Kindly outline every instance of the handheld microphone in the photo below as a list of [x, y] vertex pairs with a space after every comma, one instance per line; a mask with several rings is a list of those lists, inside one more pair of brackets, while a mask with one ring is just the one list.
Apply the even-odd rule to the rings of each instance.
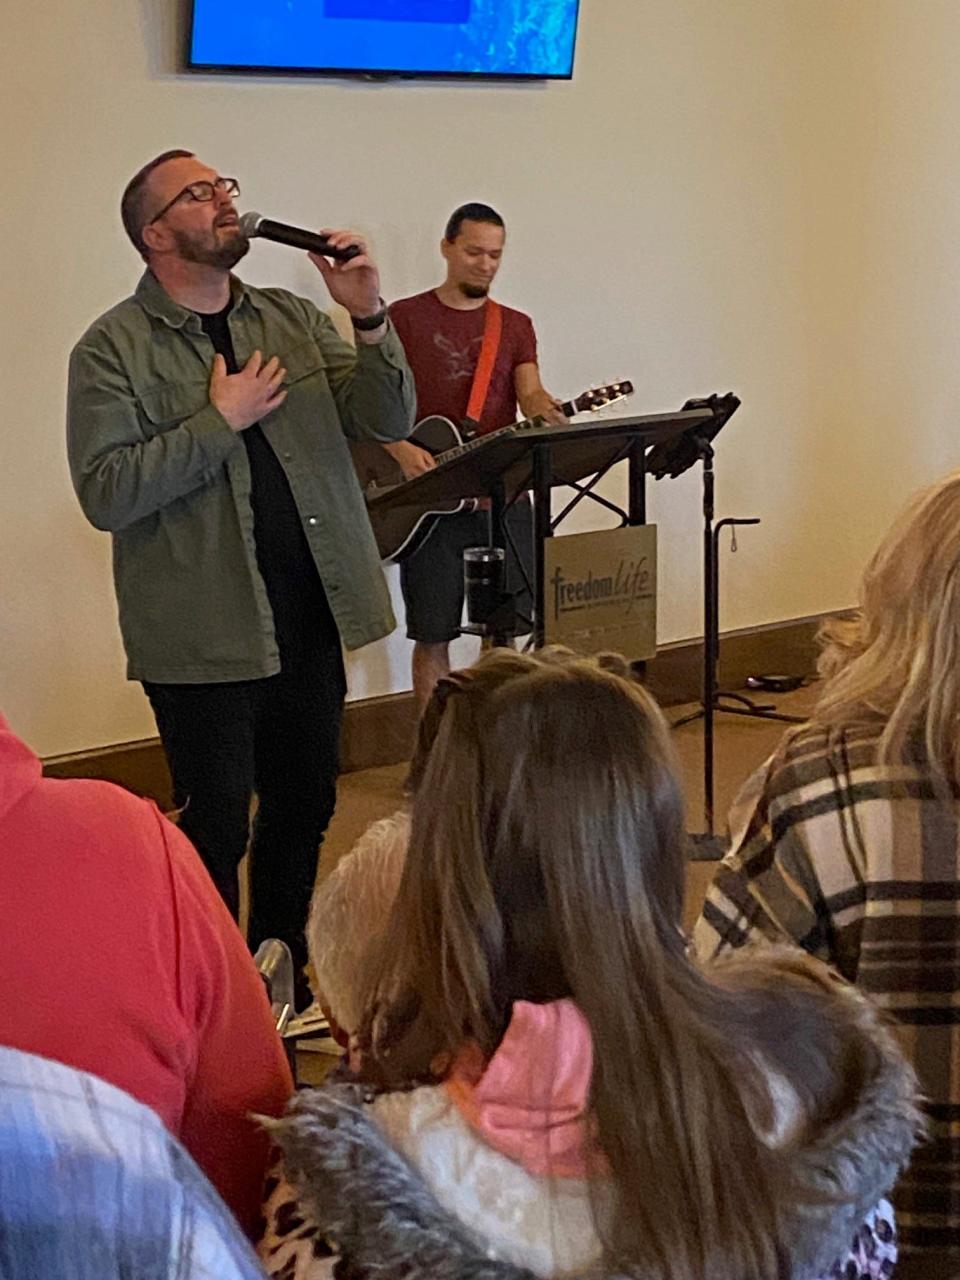
[[338, 247], [331, 245], [328, 238], [318, 233], [265, 218], [257, 212], [244, 213], [240, 219], [241, 229], [249, 239], [260, 237], [275, 242], [315, 253], [341, 261], [347, 261], [360, 255], [362, 251], [357, 245]]

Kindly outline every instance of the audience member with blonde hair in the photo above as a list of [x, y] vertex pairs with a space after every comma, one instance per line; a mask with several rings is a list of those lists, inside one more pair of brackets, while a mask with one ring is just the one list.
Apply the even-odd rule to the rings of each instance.
[[680, 927], [684, 874], [683, 806], [665, 722], [645, 692], [588, 660], [558, 663], [518, 662], [515, 675], [490, 692], [478, 678], [450, 683], [413, 807], [409, 846], [392, 913], [370, 958], [361, 1022], [359, 1079], [300, 1095], [274, 1131], [285, 1153], [287, 1188], [276, 1189], [263, 1254], [271, 1275], [303, 1279], [328, 1273], [332, 1250], [350, 1276], [466, 1280], [591, 1274], [644, 1276], [644, 1280], [807, 1280], [820, 1276], [881, 1277], [895, 1258], [887, 1193], [912, 1148], [917, 1126], [913, 1075], [864, 999], [796, 951], [730, 960], [703, 972], [690, 961]]
[[821, 669], [828, 678], [809, 723], [789, 733], [773, 756], [746, 786], [731, 815], [732, 846], [711, 887], [696, 934], [697, 950], [705, 956], [755, 940], [790, 940], [832, 965], [888, 1011], [920, 1078], [932, 1124], [932, 1141], [919, 1149], [895, 1199], [904, 1257], [896, 1275], [934, 1280], [960, 1274], [960, 752], [960, 477], [960, 470], [916, 496], [889, 531], [864, 572], [858, 615], [826, 624]]

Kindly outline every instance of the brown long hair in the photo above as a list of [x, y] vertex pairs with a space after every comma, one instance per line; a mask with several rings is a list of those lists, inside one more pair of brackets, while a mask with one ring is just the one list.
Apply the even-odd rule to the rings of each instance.
[[780, 1215], [793, 1195], [788, 1152], [763, 1141], [778, 1121], [766, 1074], [770, 1069], [788, 1080], [799, 1101], [806, 1136], [844, 1108], [870, 1066], [864, 1044], [824, 996], [825, 981], [806, 957], [783, 965], [774, 984], [769, 969], [738, 961], [710, 980], [688, 960], [680, 928], [683, 881], [683, 807], [667, 731], [655, 704], [642, 690], [589, 661], [568, 660], [529, 669], [482, 698], [467, 684], [449, 694], [416, 801], [407, 863], [371, 988], [376, 994], [365, 1030], [380, 1078], [404, 1080], [426, 1070], [436, 1054], [451, 1054], [469, 1037], [491, 1055], [504, 1033], [514, 1000], [574, 999], [590, 1024], [594, 1045], [591, 1108], [597, 1140], [610, 1168], [613, 1205], [595, 1211], [609, 1266], [680, 1280], [768, 1280], [780, 1274]]
[[829, 678], [813, 715], [813, 722], [831, 730], [883, 724], [879, 755], [883, 763], [899, 761], [911, 737], [919, 737], [934, 775], [950, 787], [960, 787], [960, 471], [955, 471], [914, 497], [883, 539], [862, 576], [860, 608], [854, 617], [829, 619], [821, 629], [821, 673]]

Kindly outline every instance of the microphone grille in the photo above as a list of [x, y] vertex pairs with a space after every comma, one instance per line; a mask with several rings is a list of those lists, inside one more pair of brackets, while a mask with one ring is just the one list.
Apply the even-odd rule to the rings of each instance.
[[259, 212], [250, 211], [243, 214], [240, 219], [240, 227], [244, 234], [249, 238], [256, 237], [259, 233], [259, 225], [262, 220], [262, 216]]

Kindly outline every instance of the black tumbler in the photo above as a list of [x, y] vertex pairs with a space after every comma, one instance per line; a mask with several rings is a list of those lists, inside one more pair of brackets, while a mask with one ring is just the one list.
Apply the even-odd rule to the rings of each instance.
[[502, 602], [504, 587], [505, 553], [503, 548], [489, 546], [464, 549], [463, 553], [464, 589], [468, 622], [474, 626], [485, 626]]

